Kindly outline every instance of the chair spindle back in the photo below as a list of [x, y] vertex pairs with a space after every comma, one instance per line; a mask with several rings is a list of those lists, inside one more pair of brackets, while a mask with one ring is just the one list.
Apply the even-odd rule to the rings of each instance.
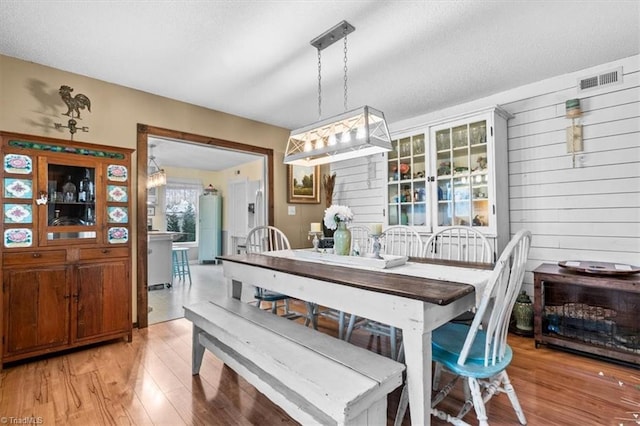
[[419, 233], [412, 227], [404, 225], [395, 225], [386, 229], [380, 236], [380, 241], [382, 246], [381, 253], [402, 256], [411, 256], [413, 257], [422, 256], [423, 248], [423, 242]]
[[252, 229], [247, 236], [246, 245], [246, 253], [259, 253], [269, 251], [286, 250], [291, 248], [290, 244], [285, 234], [278, 228], [271, 226], [260, 226]]
[[473, 228], [464, 226], [452, 226], [443, 229], [431, 235], [426, 244], [423, 256], [427, 258], [454, 260], [468, 262], [484, 262], [489, 263], [493, 260], [491, 246], [485, 236], [477, 230]]

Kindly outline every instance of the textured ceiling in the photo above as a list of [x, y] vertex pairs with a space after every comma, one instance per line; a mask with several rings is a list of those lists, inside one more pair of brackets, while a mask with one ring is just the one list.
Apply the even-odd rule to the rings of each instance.
[[[640, 53], [640, 1], [304, 1], [78, 1], [0, 0], [0, 54], [10, 56], [290, 129], [318, 120], [317, 51], [308, 42], [345, 18], [357, 28], [348, 38], [348, 108], [367, 104], [383, 111], [390, 123], [534, 82]], [[327, 117], [343, 111], [343, 43], [337, 43], [322, 52], [322, 116]]]

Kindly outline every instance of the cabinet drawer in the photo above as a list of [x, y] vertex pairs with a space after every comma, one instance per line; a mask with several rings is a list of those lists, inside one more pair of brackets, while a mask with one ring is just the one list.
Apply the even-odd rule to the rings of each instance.
[[80, 250], [80, 260], [105, 259], [120, 257], [129, 257], [129, 249], [125, 247], [122, 248], [106, 248], [84, 249]]
[[21, 252], [3, 253], [3, 267], [16, 266], [36, 265], [56, 263], [64, 263], [66, 260], [66, 250], [54, 250], [50, 251], [37, 251]]

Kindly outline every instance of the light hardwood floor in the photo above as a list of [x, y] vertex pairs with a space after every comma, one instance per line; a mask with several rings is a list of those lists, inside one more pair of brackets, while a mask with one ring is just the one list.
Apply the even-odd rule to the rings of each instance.
[[[69, 353], [6, 367], [0, 375], [0, 416], [16, 419], [40, 418], [43, 425], [254, 425], [297, 424], [290, 417], [207, 351], [199, 376], [191, 376], [191, 323], [182, 318], [153, 325], [146, 329], [134, 330], [133, 343], [119, 341]], [[532, 339], [512, 335], [509, 339], [515, 351], [514, 361], [508, 370], [530, 425], [635, 425], [634, 413], [640, 413], [640, 372], [636, 369], [543, 347], [535, 350]], [[518, 423], [505, 395], [498, 395], [487, 405], [492, 425], [513, 425]], [[353, 343], [375, 350], [387, 351], [387, 342], [369, 338], [364, 334], [355, 334]], [[388, 424], [392, 423], [399, 395], [398, 390], [389, 397]], [[319, 329], [333, 335], [337, 332], [334, 324], [321, 319]], [[474, 424], [475, 416], [469, 413], [467, 420]], [[407, 416], [403, 424], [410, 424]]]
[[221, 264], [199, 264], [193, 261], [190, 265], [192, 283], [190, 284], [188, 278], [181, 279], [175, 277], [172, 287], [152, 290], [148, 292], [148, 302], [150, 309], [148, 317], [148, 324], [153, 324], [182, 317], [184, 316], [183, 305], [187, 305], [195, 303], [199, 301], [207, 300], [214, 294], [225, 291]]

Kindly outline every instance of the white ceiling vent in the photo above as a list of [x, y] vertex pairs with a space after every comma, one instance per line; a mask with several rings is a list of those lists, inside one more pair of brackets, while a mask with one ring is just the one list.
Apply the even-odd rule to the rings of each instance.
[[581, 92], [589, 90], [590, 91], [597, 88], [614, 85], [621, 84], [623, 81], [622, 67], [621, 67], [596, 75], [591, 76], [579, 79], [578, 82], [578, 91]]

